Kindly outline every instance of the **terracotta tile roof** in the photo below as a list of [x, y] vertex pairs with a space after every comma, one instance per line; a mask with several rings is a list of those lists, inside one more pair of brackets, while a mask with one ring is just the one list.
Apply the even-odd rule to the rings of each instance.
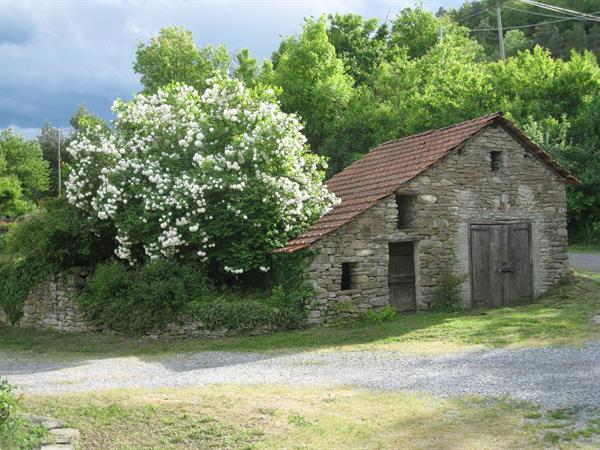
[[432, 130], [397, 140], [386, 142], [372, 150], [361, 159], [352, 164], [326, 182], [327, 188], [341, 198], [341, 203], [325, 214], [308, 230], [297, 238], [290, 241], [286, 247], [275, 251], [281, 253], [290, 253], [308, 246], [325, 235], [336, 230], [395, 191], [405, 183], [435, 164], [451, 151], [457, 148], [489, 125], [496, 123], [501, 125], [554, 171], [568, 182], [578, 183], [577, 179], [557, 163], [518, 129], [514, 124], [497, 112], [479, 118], [436, 130]]

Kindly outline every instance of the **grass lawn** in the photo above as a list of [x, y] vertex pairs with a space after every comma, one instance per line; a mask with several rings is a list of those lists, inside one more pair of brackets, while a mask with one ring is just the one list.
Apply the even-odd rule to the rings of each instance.
[[295, 387], [265, 385], [252, 387], [216, 386], [201, 389], [139, 390], [125, 390], [88, 394], [27, 397], [26, 402], [31, 411], [56, 417], [81, 431], [80, 449], [98, 449], [277, 448], [301, 449], [334, 448], [422, 449], [426, 448], [473, 449], [544, 448], [555, 445], [583, 448], [597, 448], [600, 435], [600, 414], [574, 410], [543, 411], [533, 405], [504, 399], [488, 400], [473, 398], [440, 399], [426, 394], [391, 393], [371, 392], [355, 388]]
[[537, 300], [534, 304], [517, 307], [467, 311], [459, 313], [439, 313], [429, 312], [406, 316], [379, 324], [308, 329], [265, 336], [231, 338], [219, 340], [180, 339], [155, 341], [151, 339], [93, 334], [75, 335], [0, 327], [0, 350], [21, 351], [68, 357], [144, 355], [148, 356], [168, 352], [183, 352], [215, 350], [289, 352], [317, 350], [321, 351], [396, 350], [419, 354], [436, 354], [481, 346], [490, 347], [507, 347], [553, 345], [577, 345], [600, 334], [599, 327], [591, 324], [590, 317], [600, 311], [600, 275], [578, 271], [569, 280]]
[[588, 244], [573, 244], [569, 246], [569, 251], [575, 252], [592, 253], [600, 253], [600, 245]]

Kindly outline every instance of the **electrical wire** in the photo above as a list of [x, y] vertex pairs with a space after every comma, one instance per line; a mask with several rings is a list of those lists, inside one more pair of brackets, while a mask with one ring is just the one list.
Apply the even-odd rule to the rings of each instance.
[[466, 20], [470, 18], [486, 12], [490, 12], [490, 8], [485, 8], [485, 9], [469, 15], [463, 18], [459, 18], [459, 20], [457, 21], [461, 22]]
[[[521, 26], [503, 27], [503, 30], [519, 29], [540, 26], [544, 25], [572, 20], [581, 20], [579, 21], [592, 20], [584, 17], [569, 17], [550, 21], [545, 21], [534, 24], [522, 25]], [[498, 31], [498, 28], [476, 28], [469, 31]], [[600, 11], [598, 11], [593, 14], [599, 14]]]
[[523, 9], [515, 8], [507, 6], [503, 6], [503, 9], [507, 9], [510, 10], [524, 13], [534, 15], [546, 17], [559, 18], [566, 18], [568, 17], [549, 14], [536, 12]]
[[[572, 18], [560, 19], [552, 21], [546, 21], [533, 24], [517, 26], [508, 27], [504, 27], [501, 29], [506, 30], [528, 28], [549, 24], [566, 21], [573, 20], [582, 20], [575, 17]], [[476, 29], [472, 29], [469, 31], [498, 31], [500, 28], [477, 28]]]
[[572, 15], [578, 17], [586, 17], [592, 20], [600, 21], [600, 17], [596, 16], [592, 14], [584, 13], [578, 11], [572, 10], [566, 8], [550, 5], [533, 0], [518, 0], [523, 3], [545, 9], [555, 12]]

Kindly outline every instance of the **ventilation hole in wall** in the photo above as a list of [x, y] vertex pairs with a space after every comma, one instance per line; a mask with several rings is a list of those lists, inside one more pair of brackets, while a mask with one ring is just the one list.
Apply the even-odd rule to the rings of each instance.
[[342, 290], [351, 290], [354, 286], [354, 281], [355, 263], [345, 262], [347, 263], [342, 263], [341, 289]]
[[491, 171], [496, 172], [500, 169], [502, 161], [502, 152], [500, 151], [493, 151], [491, 152], [490, 153], [490, 159]]
[[398, 211], [397, 220], [397, 229], [402, 229], [410, 227], [411, 218], [414, 207], [414, 196], [408, 195], [403, 195], [397, 194], [395, 198]]

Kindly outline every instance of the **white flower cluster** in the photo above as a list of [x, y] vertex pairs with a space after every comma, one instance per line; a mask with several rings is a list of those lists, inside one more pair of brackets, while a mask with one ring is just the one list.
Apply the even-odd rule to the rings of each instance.
[[133, 264], [146, 259], [191, 255], [216, 261], [228, 272], [238, 274], [253, 268], [267, 271], [266, 254], [306, 227], [336, 201], [322, 184], [323, 160], [307, 151], [299, 122], [295, 116], [281, 112], [278, 105], [264, 100], [238, 82], [227, 78], [209, 79], [209, 88], [201, 95], [192, 87], [172, 84], [153, 95], [137, 95], [131, 102], [115, 101], [113, 108], [117, 118], [112, 132], [104, 132], [99, 128], [88, 130], [70, 144], [69, 150], [75, 161], [67, 183], [67, 197], [70, 203], [99, 219], [113, 221], [117, 232], [117, 256]]

